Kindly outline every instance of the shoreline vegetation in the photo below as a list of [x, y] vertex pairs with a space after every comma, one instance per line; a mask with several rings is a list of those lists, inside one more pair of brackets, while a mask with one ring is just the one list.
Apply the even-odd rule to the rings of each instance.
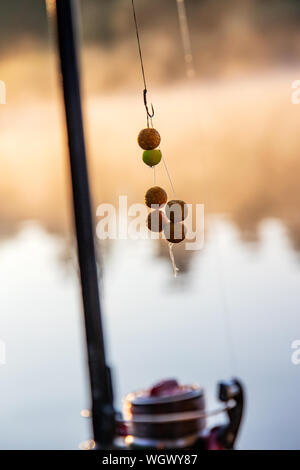
[[[225, 214], [236, 224], [244, 240], [258, 241], [259, 225], [265, 218], [278, 218], [284, 223], [294, 248], [300, 251], [300, 225], [298, 221], [300, 194], [297, 179], [300, 170], [298, 128], [300, 107], [291, 104], [291, 83], [300, 76], [300, 10], [298, 2], [272, 2], [271, 10], [264, 1], [227, 1], [225, 9], [219, 1], [189, 2], [188, 8], [196, 66], [198, 75], [194, 82], [188, 82], [185, 75], [176, 11], [173, 1], [160, 2], [156, 0], [150, 3], [142, 0], [139, 7], [147, 72], [151, 78], [149, 98], [154, 103], [156, 111], [155, 122], [165, 137], [162, 148], [178, 190], [190, 203], [204, 203], [206, 213]], [[1, 4], [0, 10], [14, 36], [1, 51], [1, 77], [7, 85], [7, 104], [1, 107], [1, 127], [0, 154], [1, 161], [0, 196], [1, 237], [11, 236], [25, 220], [36, 220], [51, 232], [70, 235], [72, 223], [63, 118], [53, 45], [50, 41], [45, 8], [22, 10], [18, 1]], [[82, 52], [83, 88], [86, 134], [94, 204], [117, 202], [118, 195], [127, 194], [131, 203], [143, 201], [145, 187], [152, 184], [151, 171], [143, 166], [135, 137], [144, 124], [144, 112], [141, 102], [142, 85], [131, 18], [125, 1], [85, 0], [81, 5], [83, 17], [82, 26], [83, 45]], [[26, 15], [33, 10], [34, 14], [29, 21]], [[159, 175], [167, 189], [169, 184]]]

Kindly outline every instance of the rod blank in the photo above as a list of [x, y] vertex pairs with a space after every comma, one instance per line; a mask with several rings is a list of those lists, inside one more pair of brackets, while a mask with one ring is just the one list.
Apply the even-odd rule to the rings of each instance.
[[106, 364], [104, 337], [101, 316], [100, 300], [95, 252], [93, 227], [84, 135], [81, 103], [79, 69], [78, 64], [75, 31], [76, 21], [73, 0], [56, 0], [56, 15], [58, 43], [68, 137], [69, 155], [72, 185], [74, 213], [83, 303], [90, 379], [92, 399], [92, 412], [94, 435], [94, 439], [97, 445], [104, 447], [111, 444], [114, 433], [114, 412], [110, 371]]

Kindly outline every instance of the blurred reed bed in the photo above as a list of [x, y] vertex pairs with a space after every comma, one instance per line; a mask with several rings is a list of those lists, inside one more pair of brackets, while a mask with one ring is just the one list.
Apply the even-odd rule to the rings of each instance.
[[[299, 168], [298, 107], [291, 104], [291, 82], [297, 78], [297, 68], [289, 69], [276, 68], [264, 73], [257, 73], [247, 76], [188, 82], [183, 79], [170, 85], [153, 85], [150, 97], [156, 108], [155, 124], [162, 134], [162, 150], [167, 160], [178, 194], [189, 203], [205, 203], [207, 212], [226, 213], [239, 227], [246, 238], [255, 239], [259, 222], [268, 217], [278, 217], [285, 223], [295, 247], [300, 245], [298, 214], [300, 191], [297, 179]], [[56, 64], [52, 53], [37, 49], [17, 58], [9, 55], [2, 65], [2, 77], [7, 83], [7, 104], [1, 108], [1, 137], [0, 214], [3, 233], [24, 220], [37, 219], [48, 229], [60, 232], [70, 228], [68, 181], [65, 138], [59, 89], [57, 87]], [[114, 91], [108, 90], [100, 92], [94, 89], [93, 81], [102, 76], [102, 62], [95, 61], [94, 49], [85, 51], [83, 63], [86, 77], [83, 84], [87, 140], [95, 205], [105, 202], [115, 203], [119, 195], [127, 194], [130, 202], [143, 202], [144, 188], [153, 184], [153, 172], [142, 164], [140, 151], [136, 143], [137, 132], [145, 125], [140, 83], [136, 75], [131, 88], [124, 86]], [[171, 191], [162, 166], [158, 170], [157, 181]]]

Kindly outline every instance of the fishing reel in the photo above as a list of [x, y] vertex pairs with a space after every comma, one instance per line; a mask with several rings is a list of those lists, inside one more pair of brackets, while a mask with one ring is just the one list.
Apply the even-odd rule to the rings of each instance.
[[[148, 390], [132, 393], [126, 396], [124, 403], [123, 414], [117, 415], [117, 428], [115, 442], [116, 448], [129, 449], [159, 449], [196, 448], [200, 450], [220, 450], [233, 449], [239, 430], [243, 413], [244, 401], [244, 389], [238, 380], [234, 379], [226, 382], [220, 382], [218, 386], [218, 398], [222, 404], [218, 409], [211, 411], [206, 411], [204, 390], [200, 386], [181, 385], [175, 380], [164, 380]], [[227, 414], [227, 423], [210, 429], [207, 426], [207, 419], [220, 413]]]

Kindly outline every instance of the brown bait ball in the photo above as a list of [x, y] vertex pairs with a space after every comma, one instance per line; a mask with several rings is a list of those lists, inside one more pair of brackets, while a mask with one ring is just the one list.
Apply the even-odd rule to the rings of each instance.
[[172, 223], [176, 223], [181, 222], [186, 219], [186, 218], [188, 214], [188, 207], [187, 205], [184, 201], [180, 200], [170, 200], [166, 205], [165, 211], [168, 218]]
[[141, 148], [145, 150], [152, 150], [158, 147], [160, 143], [161, 139], [159, 132], [156, 129], [152, 128], [146, 128], [142, 130], [141, 130], [138, 136], [138, 143]]
[[168, 223], [163, 228], [167, 241], [171, 243], [178, 243], [182, 242], [185, 238], [185, 234], [186, 230], [185, 225], [181, 223]]
[[152, 187], [146, 192], [145, 197], [145, 204], [149, 207], [151, 208], [151, 206], [155, 205], [159, 207], [163, 206], [167, 201], [167, 195], [166, 191], [162, 188], [158, 186], [153, 186], [155, 187]]
[[147, 219], [147, 226], [150, 231], [155, 232], [161, 232], [166, 222], [166, 219], [162, 211], [158, 210], [154, 210], [149, 213]]

